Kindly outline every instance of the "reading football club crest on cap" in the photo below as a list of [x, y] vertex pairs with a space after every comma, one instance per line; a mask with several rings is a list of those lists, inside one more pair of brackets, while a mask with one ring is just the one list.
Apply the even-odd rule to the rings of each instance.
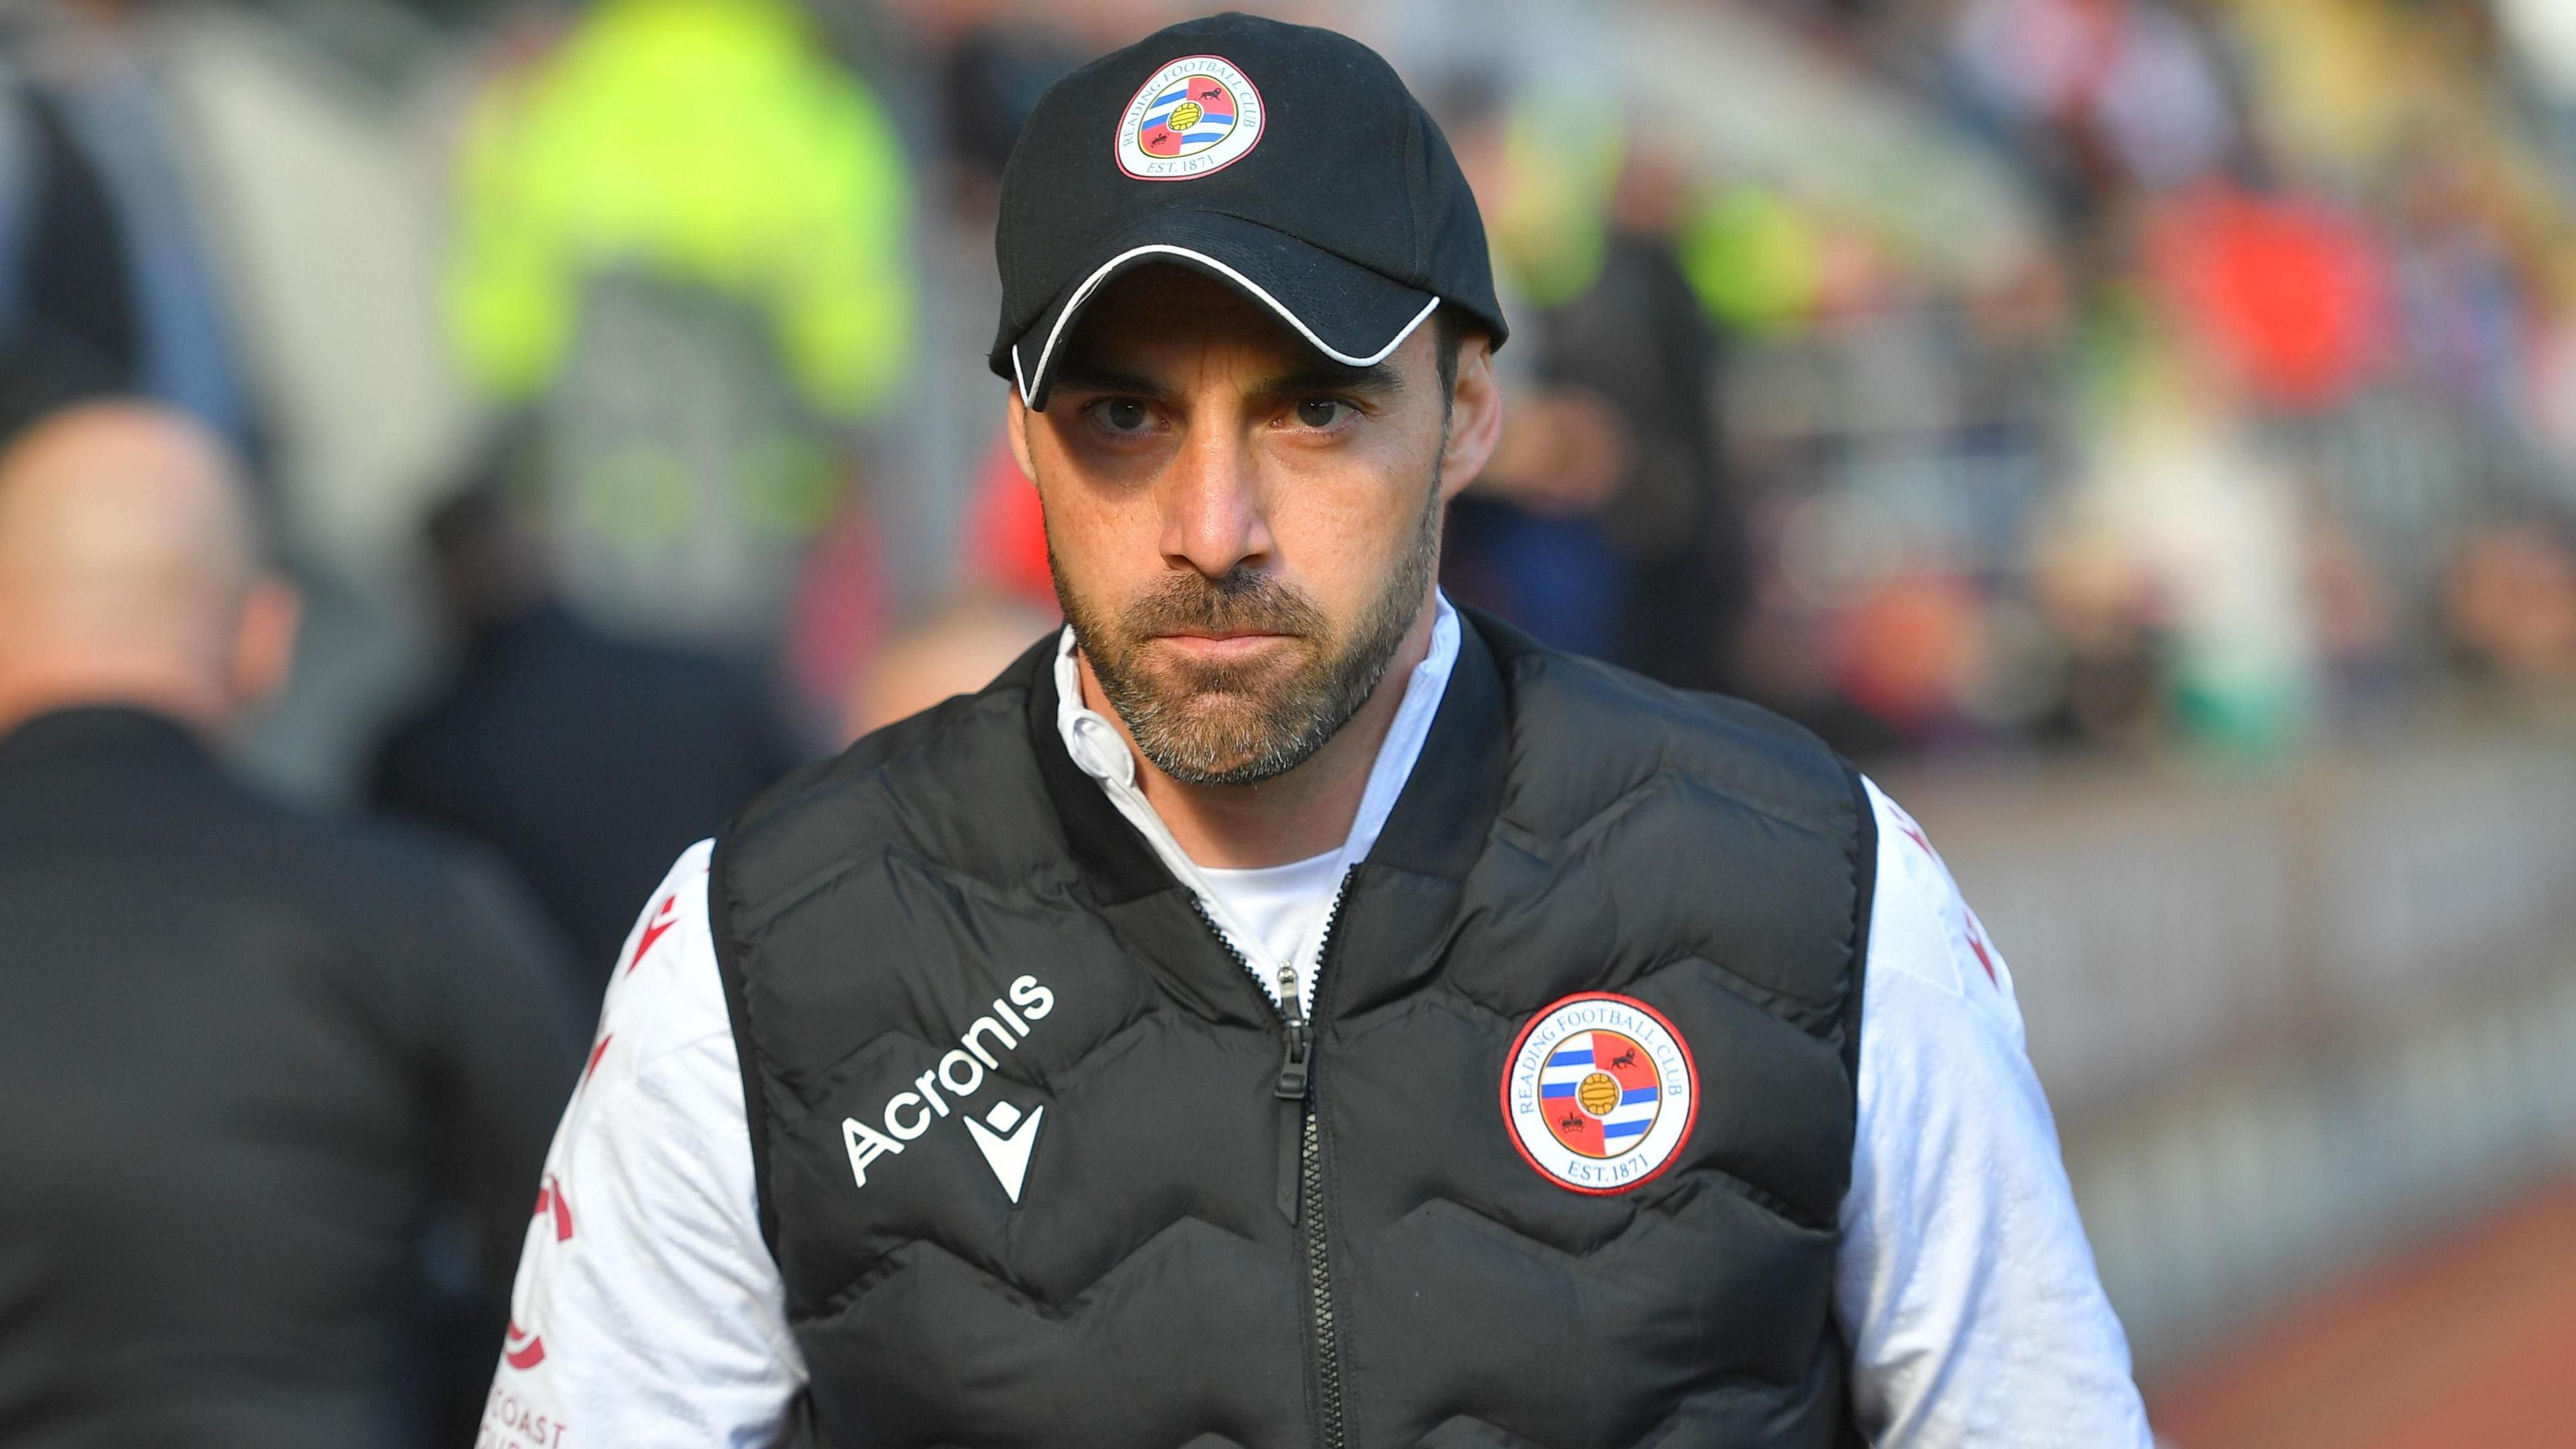
[[1218, 56], [1183, 57], [1164, 66], [1139, 88], [1121, 113], [1115, 144], [1116, 161], [1124, 174], [1141, 180], [1181, 181], [1212, 174], [1248, 154], [1259, 142], [1266, 118], [1259, 92], [1239, 68]]
[[1383, 58], [1353, 39], [1326, 30], [1229, 12], [1169, 26], [1061, 77], [1032, 106], [1002, 179], [994, 248], [1002, 292], [988, 366], [1015, 386], [1026, 409], [1043, 413], [1064, 360], [1082, 352], [1082, 319], [1131, 269], [1194, 269], [1254, 303], [1321, 356], [1350, 369], [1382, 366], [1438, 310], [1458, 316], [1459, 337], [1479, 336], [1492, 348], [1508, 337], [1475, 198], [1436, 124]]
[[1627, 1192], [1662, 1173], [1688, 1138], [1696, 1116], [1696, 1068], [1687, 1046], [1667, 1018], [1636, 999], [1610, 993], [1586, 993], [1565, 998], [1540, 1011], [1522, 1030], [1512, 1049], [1502, 1083], [1502, 1109], [1517, 1151], [1542, 1176], [1573, 1191], [1599, 1195]]

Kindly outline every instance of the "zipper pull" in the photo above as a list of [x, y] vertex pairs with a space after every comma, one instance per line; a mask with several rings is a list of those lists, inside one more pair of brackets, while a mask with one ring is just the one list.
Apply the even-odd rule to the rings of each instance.
[[1309, 1092], [1313, 1038], [1310, 1024], [1305, 1018], [1299, 992], [1297, 972], [1292, 968], [1284, 967], [1278, 973], [1280, 1007], [1286, 1029], [1286, 1043], [1281, 1071], [1274, 1094], [1282, 1100], [1304, 1101]]

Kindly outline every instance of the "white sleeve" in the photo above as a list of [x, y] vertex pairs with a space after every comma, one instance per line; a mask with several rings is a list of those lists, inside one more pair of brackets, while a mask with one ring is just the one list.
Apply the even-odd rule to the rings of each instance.
[[761, 1237], [740, 1075], [706, 914], [708, 842], [683, 854], [627, 940], [607, 994], [589, 1063], [552, 1143], [512, 1294], [510, 1326], [476, 1449], [706, 1449], [756, 1449], [776, 1443], [806, 1371], [786, 1325], [780, 1274]]
[[2061, 1160], [2052, 1113], [2028, 1060], [2010, 972], [1918, 825], [1871, 783], [1880, 845], [1863, 1007], [1854, 1172], [1842, 1213], [1835, 1313], [1853, 1353], [1852, 1396], [1863, 1432], [1879, 1449], [1949, 1449], [2010, 1443], [2023, 1449], [2149, 1449], [2153, 1442], [2133, 1379], [2125, 1335], [2101, 1287]]

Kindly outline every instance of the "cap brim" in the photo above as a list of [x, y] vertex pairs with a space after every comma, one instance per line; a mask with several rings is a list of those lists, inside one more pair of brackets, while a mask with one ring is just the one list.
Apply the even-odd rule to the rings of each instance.
[[1145, 265], [1187, 265], [1219, 279], [1267, 309], [1326, 358], [1352, 367], [1375, 366], [1393, 352], [1439, 306], [1439, 298], [1266, 226], [1223, 214], [1174, 211], [1159, 213], [1105, 246], [1081, 279], [1058, 296], [1009, 349], [1013, 373], [1025, 404], [1042, 412], [1065, 346], [1083, 311], [1116, 276]]

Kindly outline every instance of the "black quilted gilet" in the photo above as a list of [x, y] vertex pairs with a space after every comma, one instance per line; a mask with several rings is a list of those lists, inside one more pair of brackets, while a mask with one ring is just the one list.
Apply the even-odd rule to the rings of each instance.
[[[1828, 1310], [1855, 1123], [1856, 1028], [1875, 844], [1858, 776], [1810, 737], [1744, 704], [1670, 691], [1474, 619], [1420, 762], [1373, 852], [1346, 880], [1325, 956], [1309, 1052], [1146, 845], [1057, 739], [1051, 640], [987, 689], [885, 731], [775, 789], [719, 838], [710, 904], [745, 1077], [762, 1216], [811, 1383], [798, 1409], [800, 1442], [829, 1445], [1148, 1449], [1319, 1446], [1830, 1446], [1846, 1442], [1845, 1355]], [[1623, 1194], [1585, 1195], [1541, 1175], [1515, 1148], [1500, 1089], [1517, 1033], [1553, 1002], [1599, 990], [1651, 1005], [1690, 1048], [1697, 1111], [1666, 1170]]]

